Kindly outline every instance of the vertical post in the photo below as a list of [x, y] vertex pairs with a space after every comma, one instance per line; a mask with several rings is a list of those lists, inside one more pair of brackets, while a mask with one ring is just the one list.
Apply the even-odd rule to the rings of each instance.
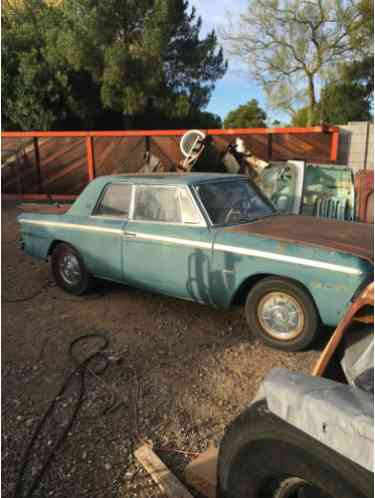
[[150, 150], [150, 138], [151, 137], [147, 136], [145, 138], [145, 158], [148, 165], [149, 167], [150, 163], [150, 157], [151, 159]]
[[336, 162], [338, 158], [339, 137], [340, 132], [339, 131], [339, 130], [336, 130], [332, 132], [331, 145], [330, 159], [332, 162]]
[[273, 144], [273, 133], [269, 133], [267, 136], [267, 158], [270, 162], [272, 160]]
[[367, 169], [368, 157], [369, 141], [370, 127], [370, 123], [368, 120], [366, 127], [366, 137], [365, 141], [364, 158], [364, 167], [365, 171]]
[[38, 138], [34, 136], [33, 140], [34, 144], [34, 149], [35, 163], [36, 167], [37, 179], [38, 193], [42, 193], [42, 181], [41, 174], [40, 155]]
[[87, 165], [87, 170], [88, 180], [89, 182], [95, 179], [95, 165], [94, 156], [93, 139], [90, 135], [86, 136], [86, 143]]

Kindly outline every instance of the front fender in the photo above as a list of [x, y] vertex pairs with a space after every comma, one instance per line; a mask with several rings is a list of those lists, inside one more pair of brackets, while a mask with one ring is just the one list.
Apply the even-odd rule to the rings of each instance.
[[315, 302], [323, 323], [330, 326], [335, 326], [341, 319], [353, 295], [364, 280], [368, 279], [373, 267], [367, 262], [357, 257], [338, 252], [324, 250], [309, 246], [293, 245], [255, 237], [246, 246], [226, 240], [215, 241], [212, 269], [212, 279], [213, 299], [216, 305], [228, 308], [232, 303], [235, 295], [248, 279], [257, 282], [257, 276], [276, 276], [291, 279], [302, 285], [309, 293]]

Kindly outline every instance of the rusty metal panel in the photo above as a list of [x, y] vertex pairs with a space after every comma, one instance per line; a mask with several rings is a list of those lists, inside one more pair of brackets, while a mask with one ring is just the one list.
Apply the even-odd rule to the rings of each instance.
[[366, 259], [372, 263], [374, 258], [373, 250], [374, 246], [374, 234], [372, 228], [363, 224], [355, 224], [307, 216], [294, 216], [289, 215], [271, 217], [248, 224], [244, 224], [224, 229], [226, 231], [243, 233], [247, 233], [290, 243], [300, 243], [326, 249], [341, 251]]
[[357, 220], [366, 223], [374, 223], [374, 174], [373, 170], [362, 170], [356, 175], [355, 180], [357, 203]]

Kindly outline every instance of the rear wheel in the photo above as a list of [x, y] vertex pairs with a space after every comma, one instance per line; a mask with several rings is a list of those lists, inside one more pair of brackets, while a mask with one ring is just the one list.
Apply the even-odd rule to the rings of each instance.
[[228, 428], [220, 446], [218, 461], [218, 498], [369, 498], [373, 496], [373, 474], [327, 447], [268, 411], [266, 401], [262, 400], [254, 404], [239, 416]]
[[68, 292], [75, 295], [81, 295], [88, 291], [92, 285], [92, 278], [86, 269], [83, 261], [80, 255], [76, 249], [68, 244], [64, 243], [60, 243], [53, 250], [51, 259], [53, 276], [56, 282], [59, 286]]
[[269, 277], [262, 280], [252, 288], [248, 295], [245, 307], [245, 313], [248, 324], [252, 332], [264, 342], [272, 347], [286, 351], [299, 351], [312, 344], [319, 334], [321, 323], [315, 305], [308, 293], [298, 284], [286, 279], [274, 277]]

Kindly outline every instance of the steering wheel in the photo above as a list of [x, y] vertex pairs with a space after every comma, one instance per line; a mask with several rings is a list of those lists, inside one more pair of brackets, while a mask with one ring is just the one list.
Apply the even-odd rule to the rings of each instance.
[[240, 199], [231, 207], [225, 217], [224, 224], [228, 223], [231, 217], [235, 211], [240, 211], [241, 213], [241, 209], [240, 207], [243, 201], [244, 200]]

